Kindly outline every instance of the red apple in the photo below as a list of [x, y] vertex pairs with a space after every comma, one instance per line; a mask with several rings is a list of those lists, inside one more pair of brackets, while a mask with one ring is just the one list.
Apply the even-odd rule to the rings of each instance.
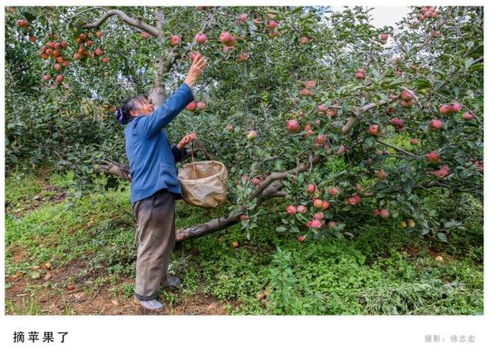
[[358, 79], [363, 79], [365, 76], [366, 75], [362, 72], [358, 71], [355, 74], [355, 78]]
[[314, 219], [318, 220], [322, 220], [324, 217], [324, 213], [322, 212], [318, 212], [314, 214], [313, 217]]
[[411, 90], [404, 89], [401, 93], [401, 97], [403, 100], [408, 102], [415, 98], [415, 95], [413, 91]]
[[380, 131], [379, 130], [379, 126], [376, 124], [372, 124], [368, 129], [368, 133], [371, 135], [375, 136], [379, 135]]
[[314, 184], [308, 184], [306, 190], [307, 193], [312, 193], [314, 192], [316, 188]]
[[241, 53], [239, 56], [239, 60], [243, 62], [248, 60], [249, 58], [249, 54], [247, 53]]
[[98, 48], [97, 48], [94, 52], [96, 56], [100, 56], [104, 54], [104, 51], [102, 49]]
[[389, 218], [390, 214], [388, 209], [380, 209], [379, 212], [379, 216], [386, 219], [387, 218]]
[[197, 55], [200, 54], [199, 52], [195, 51], [189, 53], [189, 58], [192, 60], [194, 60]]
[[293, 132], [294, 133], [299, 132], [301, 128], [300, 125], [299, 121], [295, 119], [293, 119], [287, 121], [287, 128], [289, 132]]
[[176, 46], [180, 44], [181, 42], [181, 37], [178, 35], [172, 35], [170, 38], [170, 43], [172, 46]]
[[297, 212], [297, 207], [296, 207], [293, 205], [289, 205], [286, 210], [287, 213], [291, 215], [295, 215]]
[[249, 15], [245, 13], [244, 13], [240, 15], [239, 18], [242, 23], [246, 22], [248, 18]]
[[375, 174], [379, 179], [384, 179], [389, 175], [383, 170], [377, 170], [376, 169]]
[[196, 42], [200, 44], [205, 44], [207, 41], [207, 35], [203, 33], [200, 33], [195, 36], [195, 38]]
[[316, 144], [320, 144], [318, 145], [324, 144], [327, 140], [327, 135], [321, 134], [320, 134], [314, 139], [314, 143]]
[[390, 123], [397, 129], [395, 130], [400, 130], [404, 128], [405, 124], [404, 120], [400, 118], [396, 117], [391, 119], [390, 118]]
[[314, 95], [313, 91], [312, 91], [309, 89], [305, 88], [303, 89], [298, 93], [302, 96], [312, 96]]
[[313, 201], [313, 204], [315, 208], [322, 208], [323, 204], [323, 201], [319, 199], [317, 199]]
[[441, 104], [439, 108], [439, 112], [444, 115], [445, 115], [451, 112], [451, 109], [450, 105], [446, 104]]
[[23, 27], [25, 27], [29, 25], [29, 22], [28, 21], [24, 19], [21, 19], [17, 21], [18, 26]]
[[301, 214], [305, 214], [307, 212], [307, 208], [303, 205], [298, 205], [297, 208], [297, 212]]
[[305, 81], [304, 83], [305, 87], [309, 89], [317, 87], [316, 86], [316, 82], [314, 81]]
[[222, 44], [227, 47], [230, 48], [230, 47], [234, 47], [236, 43], [236, 40], [234, 36], [233, 36], [228, 32], [222, 32], [220, 35], [219, 39]]
[[273, 20], [269, 21], [269, 22], [267, 26], [272, 29], [274, 29], [278, 27], [279, 23], [274, 20]]
[[473, 120], [474, 118], [474, 116], [472, 112], [468, 111], [463, 114], [463, 119], [468, 120]]
[[311, 228], [315, 228], [317, 229], [321, 228], [322, 224], [319, 219], [314, 219], [310, 222], [310, 226]]
[[356, 205], [360, 203], [361, 201], [361, 197], [357, 194], [355, 194], [347, 198], [347, 203], [351, 205]]
[[448, 166], [444, 165], [445, 166], [442, 166], [438, 169], [432, 172], [435, 176], [438, 179], [442, 179], [447, 176], [450, 172], [450, 170]]
[[334, 187], [333, 187], [328, 190], [329, 195], [333, 196], [333, 197], [337, 196], [340, 192], [340, 190]]
[[430, 151], [426, 156], [429, 161], [435, 163], [440, 161], [441, 159], [441, 157], [439, 153], [435, 151]]
[[461, 104], [457, 102], [454, 102], [450, 104], [450, 111], [454, 113], [458, 112], [462, 109], [462, 105]]
[[257, 132], [254, 130], [249, 130], [247, 136], [248, 139], [251, 140], [255, 139], [257, 136]]
[[186, 109], [189, 111], [194, 111], [196, 109], [197, 105], [198, 104], [194, 101], [190, 102], [186, 107]]
[[437, 130], [438, 130], [442, 129], [443, 125], [443, 122], [441, 120], [437, 119], [432, 119], [429, 124], [430, 129]]

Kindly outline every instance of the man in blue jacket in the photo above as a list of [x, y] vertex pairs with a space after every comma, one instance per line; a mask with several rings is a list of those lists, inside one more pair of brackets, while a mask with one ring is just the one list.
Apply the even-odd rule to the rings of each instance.
[[162, 129], [194, 99], [191, 89], [208, 64], [202, 55], [197, 55], [190, 68], [184, 83], [157, 109], [142, 96], [132, 97], [125, 101], [122, 107], [117, 109], [116, 116], [120, 123], [125, 124], [126, 151], [130, 166], [132, 182], [131, 193], [131, 200], [137, 223], [137, 228], [135, 238], [137, 250], [135, 294], [134, 302], [149, 310], [162, 310], [164, 306], [157, 300], [160, 286], [177, 286], [181, 280], [167, 274], [169, 261], [171, 257], [175, 241], [175, 200], [182, 198], [175, 163], [185, 156], [184, 146], [196, 138], [195, 132], [187, 135], [175, 146], [171, 147], [166, 132]]

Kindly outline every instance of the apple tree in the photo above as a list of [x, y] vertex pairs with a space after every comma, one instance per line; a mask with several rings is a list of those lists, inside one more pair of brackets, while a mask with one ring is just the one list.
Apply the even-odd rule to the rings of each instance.
[[448, 230], [460, 226], [459, 220], [442, 219], [424, 201], [429, 196], [458, 201], [462, 193], [482, 203], [483, 189], [483, 7], [415, 7], [393, 27], [377, 28], [371, 24], [371, 10], [361, 7], [338, 9], [323, 7], [33, 7], [6, 8], [6, 21], [7, 169], [51, 163], [52, 167], [78, 170], [83, 177], [101, 171], [129, 180], [122, 127], [114, 120], [114, 109], [126, 98], [143, 92], [158, 106], [183, 80], [195, 51], [207, 56], [209, 65], [194, 93], [196, 100], [167, 127], [172, 142], [191, 131], [197, 131], [200, 141], [195, 147], [197, 159], [216, 159], [228, 165], [230, 179], [230, 202], [227, 215], [177, 231], [177, 241], [202, 236], [240, 222], [247, 229], [257, 226], [261, 203], [270, 198], [285, 198], [282, 221], [275, 230], [293, 235], [300, 241], [310, 236], [351, 236], [350, 227], [373, 216], [383, 222], [395, 219], [410, 233], [437, 237], [444, 241]]

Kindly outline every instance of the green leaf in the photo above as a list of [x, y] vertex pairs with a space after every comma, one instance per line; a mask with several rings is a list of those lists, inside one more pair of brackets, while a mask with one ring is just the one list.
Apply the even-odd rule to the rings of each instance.
[[443, 242], [447, 243], [447, 237], [445, 233], [439, 232], [437, 234], [438, 239]]
[[452, 221], [446, 222], [444, 225], [445, 228], [453, 228], [461, 225], [461, 222], [460, 222], [453, 220]]
[[418, 79], [414, 81], [414, 86], [418, 89], [422, 89], [431, 87], [431, 83], [427, 80], [423, 79]]
[[279, 226], [281, 227], [277, 227], [276, 230], [276, 231], [281, 233], [287, 231], [287, 228], [283, 226]]
[[467, 69], [473, 64], [474, 60], [473, 58], [468, 58], [465, 62], [464, 64], [466, 69]]

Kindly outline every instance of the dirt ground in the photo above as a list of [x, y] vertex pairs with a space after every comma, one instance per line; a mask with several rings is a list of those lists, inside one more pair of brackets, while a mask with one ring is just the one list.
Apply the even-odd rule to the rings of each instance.
[[[6, 288], [6, 302], [10, 302], [6, 309], [6, 315], [123, 315], [227, 315], [225, 308], [227, 304], [205, 295], [189, 297], [182, 297], [181, 290], [174, 290], [170, 292], [175, 298], [175, 305], [165, 304], [164, 310], [150, 313], [134, 303], [132, 296], [128, 297], [112, 289], [121, 288], [125, 285], [133, 286], [134, 278], [125, 278], [120, 282], [97, 284], [93, 280], [102, 278], [103, 274], [95, 272], [85, 276], [84, 281], [74, 280], [76, 274], [85, 268], [85, 263], [76, 261], [64, 268], [55, 268], [50, 270], [42, 269], [38, 270], [42, 272], [41, 279], [32, 279], [29, 274], [19, 272], [12, 276], [5, 278]], [[18, 261], [22, 259], [22, 255], [19, 255]]]

